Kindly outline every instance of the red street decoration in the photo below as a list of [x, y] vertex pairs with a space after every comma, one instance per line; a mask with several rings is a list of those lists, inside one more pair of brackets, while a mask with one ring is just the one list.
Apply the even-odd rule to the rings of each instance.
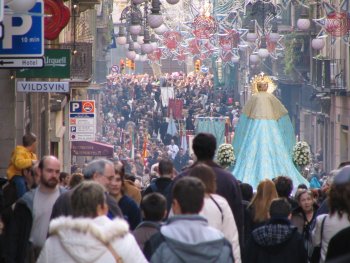
[[212, 16], [198, 15], [194, 20], [193, 25], [194, 29], [193, 34], [199, 39], [209, 39], [212, 35], [216, 33], [217, 29], [217, 23], [213, 17]]
[[194, 55], [199, 54], [200, 52], [200, 50], [198, 44], [198, 40], [196, 39], [192, 39], [192, 41], [191, 39], [189, 43], [188, 50]]
[[163, 34], [164, 39], [163, 41], [165, 46], [170, 50], [176, 49], [178, 44], [181, 40], [181, 34], [179, 32], [175, 31], [168, 31]]
[[232, 49], [237, 47], [239, 42], [240, 37], [238, 32], [234, 30], [230, 30], [228, 34], [223, 36], [220, 36], [219, 39], [219, 44], [223, 51], [228, 52], [226, 51], [231, 51]]
[[230, 62], [233, 56], [234, 55], [230, 52], [225, 52], [227, 53], [222, 52], [220, 56], [223, 62]]
[[333, 12], [329, 14], [328, 14], [325, 20], [325, 23], [324, 28], [329, 35], [336, 37], [341, 37], [347, 34], [350, 30], [350, 19], [347, 13], [345, 12]]
[[273, 53], [275, 51], [277, 44], [277, 42], [270, 41], [269, 37], [267, 35], [266, 39], [267, 49], [269, 52], [269, 53]]
[[180, 49], [177, 55], [175, 56], [177, 60], [182, 62], [185, 61], [187, 56], [186, 55], [184, 49]]
[[184, 102], [182, 99], [169, 99], [168, 110], [168, 118], [172, 113], [173, 118], [176, 119], [183, 119], [183, 113], [182, 115]]
[[45, 15], [46, 15], [44, 19], [44, 31], [45, 39], [49, 40], [53, 40], [57, 38], [64, 27], [68, 24], [70, 17], [70, 11], [68, 7], [64, 5], [63, 0], [44, 0], [44, 5]]
[[152, 61], [159, 61], [162, 55], [162, 53], [161, 49], [157, 48], [156, 50], [151, 53], [147, 55], [148, 59], [150, 59]]

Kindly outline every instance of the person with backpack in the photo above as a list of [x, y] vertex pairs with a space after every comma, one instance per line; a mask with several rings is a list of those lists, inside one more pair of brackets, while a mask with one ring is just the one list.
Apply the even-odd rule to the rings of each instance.
[[154, 192], [162, 194], [167, 200], [167, 211], [170, 211], [171, 205], [171, 194], [173, 182], [174, 167], [173, 162], [169, 159], [162, 159], [159, 163], [158, 170], [160, 177], [155, 179], [156, 180], [151, 181], [150, 185], [146, 188], [143, 194], [143, 196], [144, 196], [150, 193]]
[[207, 220], [199, 214], [204, 204], [205, 186], [200, 179], [191, 176], [187, 176], [178, 180], [174, 185], [172, 194], [173, 198], [172, 209], [175, 215], [169, 219], [160, 229], [160, 232], [152, 236], [150, 240], [146, 242], [144, 249], [144, 253], [147, 259], [152, 263], [165, 262], [169, 263], [186, 262], [196, 262], [207, 263], [211, 262], [222, 263], [234, 262], [232, 247], [230, 243], [219, 230], [209, 226]]
[[143, 220], [136, 228], [133, 232], [133, 234], [141, 250], [143, 250], [145, 243], [155, 234], [159, 232], [162, 222], [162, 220], [166, 217], [167, 213], [166, 206], [166, 200], [164, 196], [158, 193], [150, 193], [142, 199], [140, 207], [142, 211], [143, 216]]

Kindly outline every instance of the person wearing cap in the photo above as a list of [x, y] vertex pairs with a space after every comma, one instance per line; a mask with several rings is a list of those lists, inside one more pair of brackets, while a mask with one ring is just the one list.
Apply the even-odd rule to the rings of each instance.
[[317, 246], [321, 245], [321, 256], [320, 263], [325, 262], [326, 257], [329, 243], [332, 237], [336, 235], [340, 231], [350, 226], [350, 194], [350, 164], [340, 169], [338, 173], [335, 176], [332, 184], [328, 193], [329, 214], [320, 215], [316, 218], [316, 222], [315, 227], [312, 234], [313, 240], [313, 245]]
[[290, 223], [291, 213], [291, 206], [285, 198], [277, 198], [272, 201], [269, 210], [269, 219], [266, 224], [254, 230], [248, 242], [245, 250], [245, 254], [243, 259], [243, 263], [260, 263], [258, 262], [267, 263], [281, 263], [279, 262], [288, 263], [296, 263], [294, 262], [302, 263], [307, 262], [307, 254], [303, 244], [303, 240], [296, 227]]

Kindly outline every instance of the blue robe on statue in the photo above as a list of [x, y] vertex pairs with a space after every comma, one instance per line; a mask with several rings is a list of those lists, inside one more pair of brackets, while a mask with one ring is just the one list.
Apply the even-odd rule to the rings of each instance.
[[283, 174], [291, 178], [295, 187], [302, 183], [308, 186], [308, 182], [299, 172], [292, 160], [293, 148], [295, 144], [295, 137], [294, 130], [286, 109], [278, 99], [274, 95], [267, 92], [260, 91], [252, 96], [247, 102], [243, 109], [235, 131], [233, 143], [236, 159], [236, 163], [231, 173], [239, 180], [252, 185], [255, 190], [262, 179], [272, 179]]

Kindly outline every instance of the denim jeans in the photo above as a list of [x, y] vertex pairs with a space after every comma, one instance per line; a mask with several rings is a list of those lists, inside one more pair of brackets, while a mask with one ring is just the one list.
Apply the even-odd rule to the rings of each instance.
[[25, 178], [23, 176], [15, 175], [12, 179], [12, 180], [15, 185], [17, 194], [17, 198], [19, 198], [23, 196], [27, 191], [26, 187]]

